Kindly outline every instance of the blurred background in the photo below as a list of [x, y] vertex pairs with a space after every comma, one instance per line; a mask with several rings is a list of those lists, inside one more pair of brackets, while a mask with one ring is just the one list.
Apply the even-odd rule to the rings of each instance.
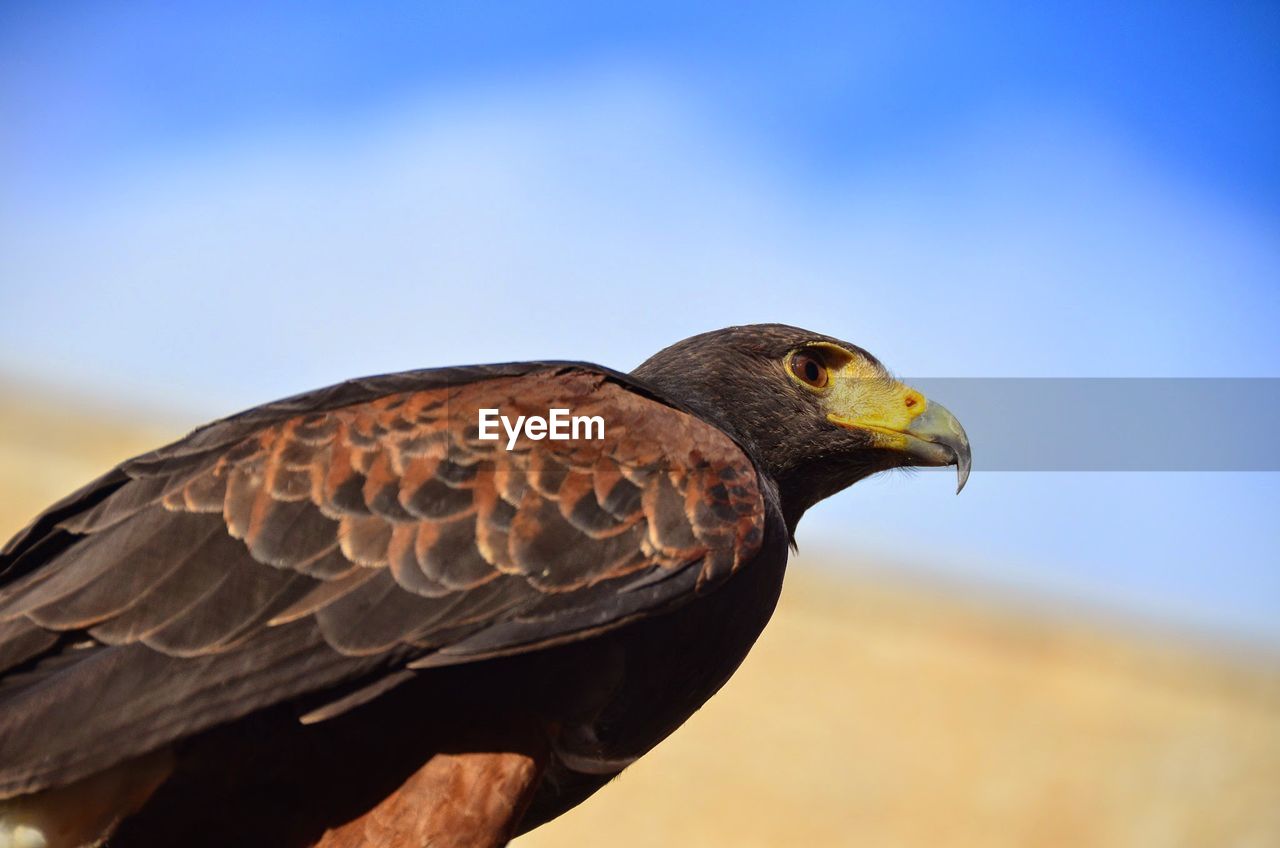
[[[588, 359], [627, 370], [667, 343], [728, 324], [779, 320], [862, 344], [906, 379], [1034, 377], [1280, 377], [1280, 7], [1273, 3], [850, 4], [544, 4], [32, 2], [0, 5], [0, 532], [12, 533], [42, 507], [115, 462], [233, 410], [356, 375], [446, 364], [540, 358]], [[975, 475], [959, 499], [947, 474], [892, 475], [865, 482], [807, 515], [781, 611], [741, 672], [689, 725], [593, 800], [518, 844], [947, 845], [1276, 845], [1280, 830], [1280, 473], [983, 471], [983, 445], [975, 434]], [[1209, 438], [1256, 443], [1265, 456], [1275, 423], [1232, 408]], [[1035, 409], [1008, 409], [1035, 439]]]

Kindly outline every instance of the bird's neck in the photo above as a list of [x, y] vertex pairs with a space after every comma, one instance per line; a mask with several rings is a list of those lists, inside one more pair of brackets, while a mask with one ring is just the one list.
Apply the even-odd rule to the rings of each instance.
[[799, 521], [808, 510], [819, 502], [839, 492], [856, 482], [840, 469], [807, 468], [771, 469], [776, 482], [782, 512], [789, 532], [793, 538]]

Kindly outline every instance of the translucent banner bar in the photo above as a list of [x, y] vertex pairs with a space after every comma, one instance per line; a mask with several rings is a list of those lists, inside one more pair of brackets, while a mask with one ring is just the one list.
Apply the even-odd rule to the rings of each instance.
[[966, 428], [973, 450], [973, 471], [1280, 471], [1280, 378], [922, 378], [903, 381], [948, 407]]

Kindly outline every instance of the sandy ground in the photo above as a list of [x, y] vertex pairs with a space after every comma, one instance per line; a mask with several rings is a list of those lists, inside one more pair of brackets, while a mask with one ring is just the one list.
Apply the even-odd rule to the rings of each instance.
[[[1115, 622], [1105, 625], [893, 575], [883, 566], [843, 566], [838, 580], [821, 563], [796, 562], [779, 611], [750, 658], [721, 694], [676, 734], [589, 802], [517, 842], [517, 848], [605, 845], [612, 846], [1280, 846], [1280, 662]], [[0, 394], [0, 534], [7, 538], [38, 510], [118, 460], [181, 434], [178, 423], [140, 427], [119, 417], [11, 390]]]

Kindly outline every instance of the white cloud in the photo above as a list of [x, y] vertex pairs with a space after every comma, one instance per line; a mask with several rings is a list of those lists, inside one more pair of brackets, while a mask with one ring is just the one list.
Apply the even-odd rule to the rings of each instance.
[[1006, 116], [928, 156], [869, 165], [843, 184], [796, 183], [693, 100], [642, 76], [607, 75], [586, 80], [539, 82], [404, 105], [364, 125], [264, 138], [144, 163], [54, 209], [33, 203], [3, 225], [0, 272], [5, 282], [0, 318], [7, 358], [24, 368], [46, 359], [65, 371], [89, 359], [93, 377], [144, 387], [185, 378], [213, 390], [208, 399], [243, 401], [356, 371], [476, 359], [586, 355], [628, 367], [660, 343], [727, 322], [773, 319], [806, 324], [863, 343], [903, 372], [938, 374], [1267, 373], [1278, 361], [1268, 340], [1280, 254], [1268, 222], [1251, 221], [1169, 181], [1094, 126]]

